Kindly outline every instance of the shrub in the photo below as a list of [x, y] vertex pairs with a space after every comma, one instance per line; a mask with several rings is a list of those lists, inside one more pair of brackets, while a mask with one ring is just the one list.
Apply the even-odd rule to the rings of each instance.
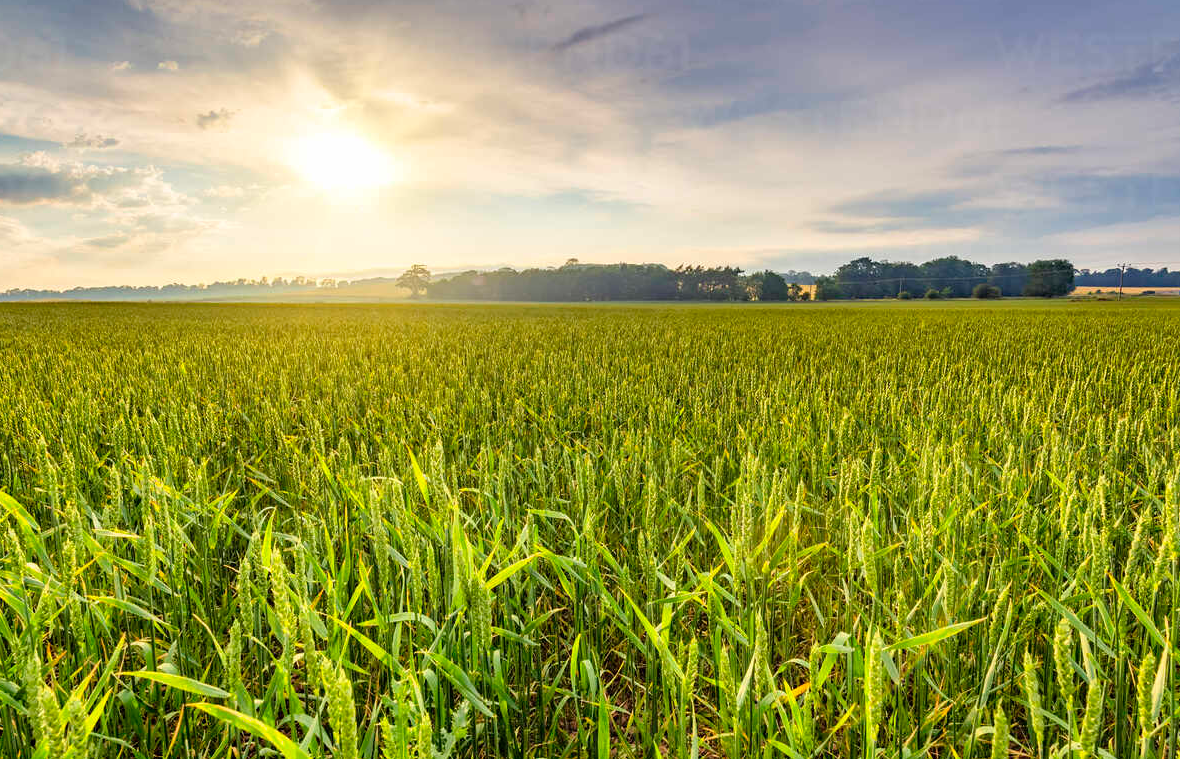
[[910, 300], [913, 296], [911, 292], [907, 290], [904, 290], [898, 293], [898, 299], [903, 300]]
[[926, 291], [925, 296], [924, 294], [925, 299], [932, 300], [941, 299], [944, 297], [942, 292], [933, 288], [931, 288]]
[[1002, 294], [1000, 288], [994, 285], [984, 283], [980, 283], [973, 288], [972, 297], [976, 299], [993, 299], [1000, 298]]

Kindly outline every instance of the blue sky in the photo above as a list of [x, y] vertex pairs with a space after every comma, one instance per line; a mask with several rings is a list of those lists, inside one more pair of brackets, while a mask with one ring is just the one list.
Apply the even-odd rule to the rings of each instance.
[[875, 2], [760, 0], [657, 2], [510, 0], [500, 3], [470, 1], [180, 0], [0, 1], [0, 289], [120, 283], [155, 284], [283, 275], [365, 276], [424, 262], [436, 269], [560, 264], [563, 260], [699, 263], [826, 271], [860, 254], [914, 262], [950, 253], [986, 262], [1066, 256], [1082, 267], [1127, 262], [1180, 262], [1180, 4], [1163, 2]]

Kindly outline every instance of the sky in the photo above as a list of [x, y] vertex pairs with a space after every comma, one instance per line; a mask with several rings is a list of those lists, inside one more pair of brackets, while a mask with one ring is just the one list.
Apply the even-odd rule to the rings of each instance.
[[1126, 263], [1180, 266], [1180, 3], [905, 0], [664, 0], [652, 2], [515, 0], [342, 0], [0, 0], [0, 288], [138, 285], [300, 275], [345, 278], [395, 273], [415, 262], [439, 270], [560, 265], [563, 261], [729, 264], [745, 268], [828, 272], [856, 256], [915, 261], [951, 254], [986, 263], [1065, 256], [1082, 268]]

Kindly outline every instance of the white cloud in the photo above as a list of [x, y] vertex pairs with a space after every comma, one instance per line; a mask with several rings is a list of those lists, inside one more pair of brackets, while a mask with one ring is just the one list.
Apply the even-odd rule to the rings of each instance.
[[22, 155], [15, 164], [0, 164], [0, 202], [23, 204], [37, 203], [79, 205], [109, 210], [150, 207], [182, 208], [192, 203], [190, 199], [175, 190], [163, 179], [163, 171], [153, 166], [129, 167], [97, 165], [58, 159], [43, 150]]
[[131, 240], [132, 236], [125, 232], [121, 232], [100, 237], [92, 238], [85, 240], [84, 244], [92, 247], [105, 248], [117, 248], [123, 246]]
[[177, 61], [173, 60], [167, 60], [158, 63], [157, 68], [160, 70], [164, 70], [174, 72], [178, 71], [180, 67]]
[[[37, 238], [17, 219], [0, 216], [0, 244], [25, 249], [24, 260], [52, 260], [63, 266], [76, 267], [84, 261], [97, 266], [138, 265], [217, 227], [218, 222], [195, 215], [192, 211], [194, 200], [171, 186], [160, 169], [151, 166], [135, 167], [103, 166], [59, 159], [43, 151], [24, 155], [16, 164], [0, 165], [0, 202], [38, 203], [65, 215], [86, 228], [106, 227], [111, 231], [82, 237], [65, 235], [53, 240]], [[84, 208], [86, 213], [73, 212], [69, 208]], [[27, 272], [38, 271], [32, 266]]]
[[132, 64], [128, 61], [124, 60], [125, 61], [116, 62], [111, 64], [110, 69], [113, 71], [118, 72], [130, 70], [132, 68]]
[[229, 199], [240, 198], [244, 196], [246, 192], [245, 188], [238, 186], [222, 185], [209, 188], [204, 191], [203, 195], [208, 198], [223, 199]]
[[113, 137], [105, 137], [101, 134], [89, 135], [82, 133], [78, 133], [70, 142], [62, 144], [64, 147], [78, 150], [111, 148], [119, 145], [119, 140]]
[[24, 245], [31, 242], [35, 239], [33, 235], [21, 221], [13, 217], [0, 216], [0, 245], [7, 246], [15, 246]]

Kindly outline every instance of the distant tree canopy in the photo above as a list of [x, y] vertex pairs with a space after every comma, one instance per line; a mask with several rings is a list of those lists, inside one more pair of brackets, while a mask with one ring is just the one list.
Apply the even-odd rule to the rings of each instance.
[[987, 266], [951, 256], [935, 259], [919, 265], [907, 262], [876, 261], [867, 257], [858, 258], [838, 268], [833, 276], [816, 278], [816, 298], [820, 300], [859, 298], [895, 298], [911, 292], [926, 292], [928, 297], [966, 298], [972, 296], [978, 284], [986, 284], [998, 289], [1002, 295], [1064, 295], [1074, 288], [1072, 263], [1064, 260], [1038, 261], [1028, 265], [1012, 262]]
[[768, 269], [748, 276], [748, 288], [751, 300], [766, 301], [804, 301], [810, 299], [810, 293], [804, 289], [803, 285], [793, 280], [789, 282], [781, 275]]
[[1022, 263], [1009, 262], [996, 264], [990, 267], [987, 283], [999, 288], [1002, 294], [1013, 295], [1023, 294], [1028, 281], [1028, 267]]
[[1037, 260], [1028, 266], [1028, 280], [1023, 291], [1025, 295], [1044, 297], [1059, 296], [1067, 294], [1074, 288], [1074, 270], [1072, 264], [1065, 259]]
[[749, 278], [752, 297], [758, 300], [771, 301], [782, 301], [788, 299], [788, 285], [781, 275], [767, 270], [753, 275]]
[[1122, 284], [1126, 287], [1138, 288], [1145, 287], [1180, 287], [1180, 270], [1170, 271], [1166, 266], [1159, 269], [1129, 267], [1122, 273], [1119, 268], [1115, 267], [1101, 271], [1082, 269], [1077, 272], [1075, 279], [1075, 285], [1109, 288], [1117, 288], [1120, 283], [1120, 272], [1122, 276]]
[[698, 300], [729, 301], [802, 299], [804, 292], [797, 283], [793, 288], [781, 275], [767, 271], [744, 277], [738, 267], [681, 266], [673, 269], [657, 264], [625, 264], [601, 265], [581, 264], [571, 259], [561, 268], [516, 270], [506, 268], [491, 272], [469, 271], [431, 283], [427, 291], [430, 298], [457, 300], [583, 301], [638, 300]]
[[301, 276], [290, 279], [279, 277], [258, 280], [242, 278], [234, 280], [192, 285], [175, 283], [162, 286], [119, 286], [77, 287], [65, 290], [11, 289], [0, 293], [0, 300], [13, 301], [36, 300], [129, 301], [164, 300], [175, 301], [230, 299], [269, 299], [320, 292], [335, 292], [340, 283], [332, 279], [310, 280]]

